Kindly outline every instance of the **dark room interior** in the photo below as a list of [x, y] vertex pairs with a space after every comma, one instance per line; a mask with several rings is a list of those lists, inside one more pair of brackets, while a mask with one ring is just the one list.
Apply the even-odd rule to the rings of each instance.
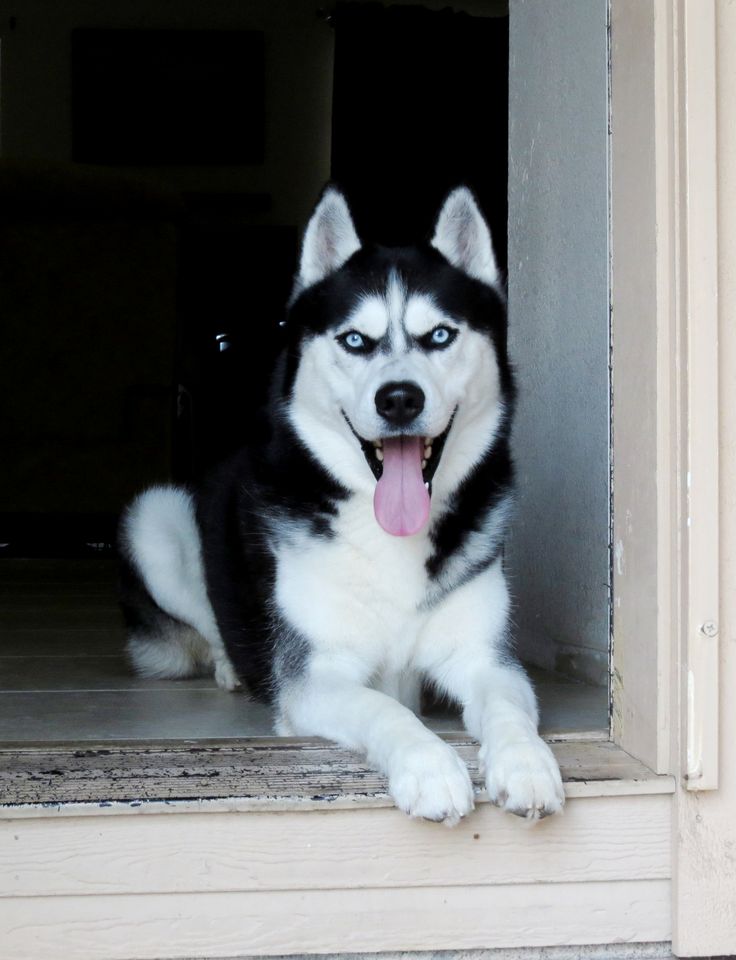
[[[192, 485], [257, 430], [271, 364], [281, 345], [280, 319], [291, 288], [301, 232], [324, 182], [335, 180], [349, 197], [360, 236], [397, 246], [427, 236], [444, 194], [459, 182], [471, 185], [491, 225], [499, 262], [506, 265], [508, 97], [508, 11], [504, 0], [411, 3], [341, 2], [321, 8], [302, 0], [181, 2], [175, 16], [166, 0], [75, 0], [61, 4], [24, 0], [2, 26], [2, 158], [0, 162], [0, 288], [4, 374], [0, 383], [0, 423], [4, 468], [0, 473], [0, 620], [5, 638], [0, 645], [0, 741], [244, 736], [270, 733], [269, 711], [218, 690], [211, 681], [138, 681], [123, 658], [123, 630], [115, 603], [115, 536], [120, 512], [137, 491], [169, 479]], [[607, 724], [607, 705], [598, 688], [538, 674], [547, 730], [598, 730]]]

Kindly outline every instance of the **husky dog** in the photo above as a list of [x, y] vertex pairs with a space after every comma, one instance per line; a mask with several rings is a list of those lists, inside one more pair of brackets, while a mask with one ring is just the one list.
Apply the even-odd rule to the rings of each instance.
[[410, 815], [453, 824], [474, 809], [474, 795], [468, 771], [456, 752], [426, 727], [416, 714], [422, 681], [461, 704], [465, 728], [478, 739], [489, 799], [509, 812], [533, 820], [558, 812], [565, 802], [559, 771], [551, 751], [538, 735], [536, 702], [529, 681], [507, 650], [508, 595], [500, 556], [513, 488], [508, 439], [515, 392], [507, 356], [505, 296], [487, 225], [469, 189], [457, 188], [445, 199], [430, 243], [407, 249], [360, 244], [344, 195], [328, 186], [307, 227], [286, 323], [287, 346], [274, 375], [268, 435], [226, 464], [195, 496], [177, 487], [153, 488], [134, 501], [123, 518], [121, 543], [127, 571], [123, 604], [129, 629], [128, 651], [139, 673], [149, 677], [184, 677], [208, 670], [226, 690], [244, 683], [255, 696], [273, 702], [281, 735], [319, 735], [361, 752], [386, 775], [395, 804]]

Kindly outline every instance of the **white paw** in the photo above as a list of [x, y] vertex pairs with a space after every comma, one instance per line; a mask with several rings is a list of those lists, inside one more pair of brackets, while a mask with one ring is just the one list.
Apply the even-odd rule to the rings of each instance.
[[215, 672], [214, 674], [217, 685], [222, 689], [229, 691], [233, 691], [241, 687], [241, 682], [229, 661], [225, 659], [218, 659], [215, 664]]
[[507, 744], [494, 752], [484, 746], [480, 752], [481, 769], [486, 771], [486, 785], [490, 801], [510, 813], [535, 821], [561, 811], [564, 805], [564, 792], [558, 764], [548, 745], [540, 737], [536, 739]]
[[435, 743], [424, 743], [401, 752], [395, 763], [395, 771], [389, 776], [389, 790], [397, 806], [410, 816], [444, 823], [449, 826], [453, 826], [474, 808], [473, 788], [467, 768], [455, 751], [438, 739]]

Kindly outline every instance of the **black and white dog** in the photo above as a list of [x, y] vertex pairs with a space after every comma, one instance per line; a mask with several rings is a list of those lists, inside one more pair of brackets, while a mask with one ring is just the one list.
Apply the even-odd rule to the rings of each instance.
[[458, 188], [445, 199], [430, 244], [405, 249], [360, 244], [344, 195], [330, 186], [307, 224], [296, 285], [287, 313], [287, 347], [274, 375], [268, 436], [233, 459], [196, 496], [176, 486], [151, 489], [132, 503], [123, 520], [121, 537], [127, 572], [123, 603], [129, 629], [128, 651], [138, 671], [147, 677], [183, 677], [212, 670], [220, 686], [230, 690], [242, 683], [275, 706], [279, 734], [323, 736], [362, 753], [387, 776], [392, 797], [407, 814], [453, 824], [473, 809], [473, 791], [467, 769], [454, 750], [428, 729], [415, 714], [423, 681], [460, 703], [466, 728], [478, 741], [490, 800], [522, 818], [536, 819], [560, 810], [565, 798], [553, 753], [538, 735], [536, 702], [528, 678], [507, 652], [508, 595], [500, 555], [512, 494], [509, 431], [515, 391], [507, 358], [505, 297], [486, 223], [468, 189]]

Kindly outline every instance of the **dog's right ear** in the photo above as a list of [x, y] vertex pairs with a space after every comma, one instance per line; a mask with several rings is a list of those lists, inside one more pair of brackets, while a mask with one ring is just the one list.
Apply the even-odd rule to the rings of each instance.
[[319, 201], [305, 231], [297, 280], [297, 286], [302, 289], [318, 282], [341, 267], [361, 246], [345, 197], [335, 186], [328, 186]]

